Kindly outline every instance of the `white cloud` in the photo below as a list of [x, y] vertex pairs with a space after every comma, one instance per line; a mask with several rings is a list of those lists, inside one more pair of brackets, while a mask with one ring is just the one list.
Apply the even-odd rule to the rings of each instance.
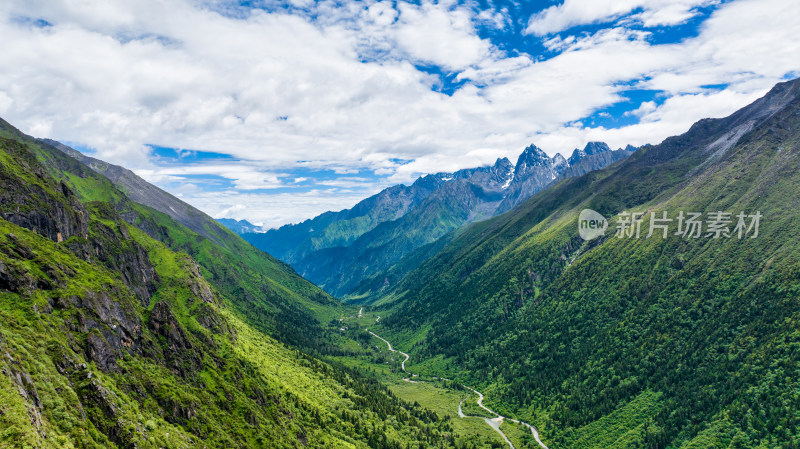
[[[393, 3], [386, 1], [314, 3], [314, 14], [281, 12], [219, 13], [190, 1], [14, 0], [0, 4], [0, 42], [6, 43], [0, 63], [0, 115], [29, 134], [79, 143], [97, 150], [96, 157], [132, 168], [156, 182], [172, 186], [176, 179], [191, 185], [191, 175], [216, 174], [231, 180], [235, 188], [225, 193], [204, 192], [201, 185], [175, 192], [202, 209], [214, 214], [243, 203], [237, 217], [276, 223], [351, 204], [389, 182], [409, 182], [419, 174], [493, 163], [497, 156], [513, 159], [532, 141], [551, 154], [581, 146], [589, 139], [607, 140], [612, 147], [657, 141], [683, 131], [699, 117], [727, 114], [749, 102], [787, 74], [800, 72], [800, 2], [778, 0], [740, 0], [722, 4], [702, 26], [698, 37], [667, 45], [652, 45], [649, 33], [627, 29], [625, 22], [674, 23], [708, 1], [592, 1], [589, 5], [571, 1], [549, 9], [538, 20], [546, 35], [572, 25], [630, 16], [599, 32], [576, 36], [565, 34], [543, 38], [558, 55], [544, 61], [530, 54], [506, 55], [476, 33], [475, 23], [508, 23], [507, 12], [478, 13], [450, 2]], [[637, 106], [641, 123], [615, 130], [585, 128], [576, 123], [603, 107], [624, 100], [620, 93], [632, 88], [660, 90], [669, 98], [661, 105]], [[367, 169], [387, 178], [349, 184], [310, 193], [257, 194], [251, 190], [298, 186], [289, 168], [329, 169], [345, 177]], [[224, 153], [244, 162], [222, 164], [217, 161], [177, 168], [157, 166], [147, 144]], [[450, 96], [431, 89], [439, 78], [415, 69], [417, 63], [436, 64], [465, 83]], [[21, 18], [46, 19], [52, 27], [37, 27]], [[731, 84], [721, 92], [702, 87], [717, 84]], [[293, 208], [292, 197], [306, 206]], [[221, 2], [206, 2], [222, 9]], [[345, 194], [342, 188], [359, 189]]]
[[642, 12], [632, 15], [629, 20], [640, 22], [646, 27], [665, 25], [676, 25], [684, 22], [697, 14], [696, 8], [716, 3], [719, 0], [566, 0], [562, 3], [552, 6], [536, 14], [530, 18], [526, 32], [530, 34], [545, 35], [560, 32], [575, 26], [609, 22], [641, 8]]
[[400, 15], [396, 33], [396, 42], [412, 59], [440, 66], [453, 71], [458, 71], [476, 64], [489, 57], [491, 50], [490, 43], [478, 37], [474, 29], [470, 11], [460, 8], [451, 8], [448, 2], [433, 3], [424, 1], [419, 7], [401, 2], [399, 6]]
[[13, 104], [13, 100], [9, 95], [2, 91], [0, 91], [0, 114], [5, 114]]
[[348, 194], [331, 195], [323, 191], [314, 190], [301, 193], [283, 193], [270, 195], [233, 192], [199, 192], [192, 194], [184, 194], [183, 200], [193, 204], [206, 204], [205, 211], [215, 218], [224, 218], [247, 219], [255, 224], [262, 225], [268, 228], [278, 227], [287, 223], [296, 223], [315, 216], [329, 210], [339, 210], [352, 207], [362, 199], [378, 192], [378, 187], [367, 190], [357, 190]]
[[289, 185], [289, 179], [285, 182], [280, 179], [290, 177], [285, 174], [269, 172], [267, 168], [256, 165], [240, 163], [228, 164], [204, 163], [206, 164], [182, 165], [156, 168], [152, 169], [140, 169], [136, 171], [138, 175], [151, 182], [162, 182], [186, 179], [186, 175], [215, 175], [231, 181], [236, 189], [245, 190], [272, 189], [284, 187]]
[[660, 105], [653, 102], [644, 102], [633, 114], [640, 117], [640, 123], [619, 128], [607, 129], [602, 127], [592, 128], [565, 126], [551, 133], [537, 137], [543, 148], [569, 148], [582, 147], [587, 141], [604, 141], [613, 149], [624, 147], [628, 144], [636, 146], [647, 144], [658, 144], [666, 137], [683, 133], [695, 122], [702, 118], [726, 116], [733, 111], [750, 103], [765, 94], [767, 90], [759, 90], [747, 93], [742, 93], [729, 90], [722, 90], [711, 92], [706, 92], [673, 96]]

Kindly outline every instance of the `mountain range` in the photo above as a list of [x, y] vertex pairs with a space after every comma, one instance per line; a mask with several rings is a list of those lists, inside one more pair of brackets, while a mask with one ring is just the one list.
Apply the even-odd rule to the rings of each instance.
[[[375, 302], [382, 317], [379, 331], [394, 338], [395, 345], [411, 354], [415, 372], [458, 379], [501, 397], [492, 404], [519, 411], [519, 417], [538, 427], [550, 447], [583, 448], [709, 448], [794, 447], [800, 437], [800, 395], [800, 249], [796, 237], [800, 227], [800, 80], [777, 84], [766, 96], [726, 118], [700, 120], [686, 133], [640, 149], [620, 163], [561, 181], [503, 215], [470, 225]], [[600, 237], [585, 241], [578, 232], [582, 210], [606, 218], [608, 228]], [[691, 212], [699, 217], [698, 233], [686, 227]]]
[[[277, 249], [344, 271], [334, 280], [370, 304], [349, 306], [302, 277], [289, 265], [260, 250], [201, 211], [121, 168], [82, 154], [58, 142], [31, 138], [0, 119], [0, 447], [93, 448], [267, 447], [272, 448], [600, 448], [604, 449], [795, 448], [800, 436], [800, 189], [800, 79], [779, 83], [763, 97], [725, 118], [700, 120], [685, 133], [617, 155], [595, 142], [567, 157], [549, 158], [535, 146], [527, 147], [515, 165], [501, 158], [492, 166], [422, 177], [410, 186], [393, 186], [345, 211], [330, 212], [282, 231], [300, 243], [278, 241]], [[396, 260], [376, 278], [366, 268], [387, 258]]]
[[[632, 147], [612, 151], [605, 143], [590, 141], [583, 150], [575, 149], [568, 160], [559, 154], [551, 158], [535, 145], [527, 146], [514, 165], [506, 158], [498, 159], [494, 165], [423, 176], [409, 186], [396, 185], [360, 202], [351, 209], [326, 213], [298, 224], [287, 225], [264, 232], [239, 232], [248, 242], [291, 265], [300, 274], [332, 294], [365, 302], [397, 281], [447, 241], [449, 235], [468, 223], [486, 219], [511, 209], [532, 195], [566, 177], [582, 175], [625, 158], [633, 151]], [[237, 223], [232, 229], [241, 229]]]

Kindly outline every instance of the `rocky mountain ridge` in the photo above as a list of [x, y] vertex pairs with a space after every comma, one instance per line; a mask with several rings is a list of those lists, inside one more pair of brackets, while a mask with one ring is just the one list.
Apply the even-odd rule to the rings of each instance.
[[[391, 284], [409, 268], [424, 260], [425, 255], [415, 250], [437, 241], [466, 224], [492, 217], [511, 209], [534, 194], [566, 177], [579, 175], [609, 165], [630, 155], [630, 150], [611, 150], [605, 143], [589, 142], [583, 150], [575, 150], [569, 161], [560, 154], [551, 157], [534, 145], [527, 146], [514, 164], [507, 158], [500, 158], [492, 165], [422, 176], [409, 186], [396, 185], [360, 202], [351, 209], [335, 212], [327, 212], [315, 218], [262, 233], [242, 233], [243, 237], [255, 246], [290, 264], [300, 274], [334, 294], [359, 296], [374, 290], [377, 285]], [[386, 274], [393, 267], [393, 275]]]

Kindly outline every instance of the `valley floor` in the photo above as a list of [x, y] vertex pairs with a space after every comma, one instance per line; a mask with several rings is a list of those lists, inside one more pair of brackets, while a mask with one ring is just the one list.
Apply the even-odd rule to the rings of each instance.
[[364, 312], [362, 307], [357, 315], [339, 318], [341, 329], [351, 332], [362, 332], [370, 334], [373, 340], [378, 339], [382, 344], [371, 343], [371, 348], [379, 356], [367, 357], [363, 356], [337, 357], [340, 362], [372, 372], [400, 398], [410, 402], [416, 402], [442, 416], [450, 418], [454, 435], [470, 447], [480, 448], [487, 447], [507, 447], [514, 449], [549, 448], [542, 440], [536, 428], [528, 423], [501, 415], [483, 404], [484, 395], [474, 388], [456, 383], [449, 379], [430, 376], [420, 376], [409, 371], [406, 365], [411, 355], [397, 349], [387, 340], [370, 329], [381, 319], [373, 312]]

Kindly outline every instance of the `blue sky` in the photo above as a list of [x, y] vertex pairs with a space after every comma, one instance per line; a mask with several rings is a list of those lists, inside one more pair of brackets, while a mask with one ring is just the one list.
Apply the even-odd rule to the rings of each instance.
[[614, 147], [657, 142], [684, 131], [699, 118], [727, 115], [764, 94], [776, 82], [800, 75], [800, 2], [793, 0], [586, 0], [522, 2], [514, 1], [354, 1], [102, 0], [11, 0], [0, 5], [0, 42], [10, 42], [0, 63], [0, 115], [33, 136], [55, 138], [100, 158], [126, 167], [216, 217], [232, 217], [275, 226], [347, 207], [391, 184], [411, 182], [422, 174], [488, 164], [502, 156], [514, 161], [524, 147], [533, 142], [550, 154], [569, 152], [591, 140], [604, 140]]

